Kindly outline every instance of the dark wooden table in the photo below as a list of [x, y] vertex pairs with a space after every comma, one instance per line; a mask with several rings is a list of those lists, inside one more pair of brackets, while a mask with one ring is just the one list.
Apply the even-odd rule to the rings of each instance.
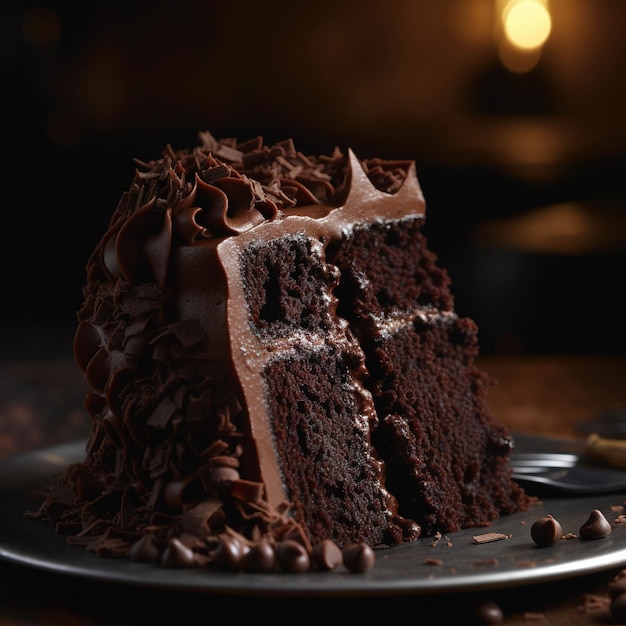
[[[61, 574], [57, 575], [0, 560], [0, 625], [119, 626], [155, 623], [209, 623], [219, 619], [281, 619], [292, 623], [302, 619], [329, 619], [341, 612], [351, 620], [388, 616], [419, 624], [449, 622], [462, 624], [481, 623], [472, 618], [475, 605], [485, 601], [497, 601], [504, 614], [504, 624], [545, 625], [614, 624], [608, 609], [608, 585], [621, 568], [551, 583], [469, 593], [357, 598], [337, 598], [247, 597], [160, 590], [108, 582], [89, 581]], [[500, 381], [490, 392], [489, 401], [498, 418], [514, 431], [583, 438], [575, 423], [593, 416], [606, 407], [623, 406], [626, 400], [626, 356], [481, 356], [480, 365]], [[82, 407], [85, 384], [68, 350], [36, 360], [29, 356], [0, 360], [0, 459], [86, 436], [92, 426]]]

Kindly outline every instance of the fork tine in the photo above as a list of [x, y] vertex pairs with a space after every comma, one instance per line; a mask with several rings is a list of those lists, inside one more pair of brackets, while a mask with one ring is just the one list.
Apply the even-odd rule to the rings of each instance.
[[575, 460], [579, 458], [579, 455], [571, 453], [562, 453], [540, 452], [519, 452], [513, 451], [510, 455], [511, 458], [521, 459], [538, 459], [545, 460], [549, 459], [562, 460]]
[[577, 459], [511, 459], [510, 461], [512, 465], [521, 466], [547, 466], [551, 467], [568, 466], [575, 465], [578, 461]]
[[548, 469], [556, 469], [563, 468], [565, 469], [574, 467], [577, 464], [570, 462], [557, 462], [553, 461], [551, 462], [544, 462], [528, 463], [530, 462], [516, 463], [514, 461], [511, 465], [515, 470], [519, 469], [521, 470], [528, 471], [533, 470], [540, 471]]
[[527, 472], [533, 469], [541, 470], [551, 468], [572, 468], [579, 460], [579, 456], [572, 454], [550, 453], [512, 453], [510, 457], [510, 463], [513, 468], [522, 470]]

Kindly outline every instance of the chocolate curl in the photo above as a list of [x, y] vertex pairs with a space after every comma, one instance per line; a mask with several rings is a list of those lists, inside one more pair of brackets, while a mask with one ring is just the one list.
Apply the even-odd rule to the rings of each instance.
[[237, 458], [225, 455], [215, 456], [209, 459], [207, 464], [210, 478], [217, 490], [222, 492], [229, 491], [232, 486], [233, 482], [240, 479], [239, 468], [239, 462]]
[[111, 281], [121, 276], [122, 272], [118, 261], [116, 249], [117, 235], [119, 231], [119, 227], [110, 230], [105, 234], [96, 250], [101, 252], [101, 261], [94, 257], [91, 258], [87, 268], [87, 278], [90, 283], [98, 280], [99, 276]]
[[208, 537], [215, 531], [223, 527], [225, 520], [225, 515], [223, 511], [223, 503], [220, 499], [213, 497], [208, 497], [183, 513], [180, 518], [180, 524], [184, 531], [191, 534], [204, 539]]
[[156, 282], [161, 288], [165, 288], [170, 261], [170, 257], [172, 234], [172, 210], [169, 208], [164, 212], [162, 229], [157, 233], [146, 240], [143, 251], [154, 276]]
[[87, 382], [96, 392], [104, 393], [106, 388], [111, 369], [110, 358], [108, 351], [104, 348], [98, 348], [94, 355], [93, 354], [84, 370]]
[[186, 502], [197, 495], [199, 484], [198, 478], [196, 474], [192, 474], [183, 478], [172, 480], [165, 485], [163, 493], [165, 502], [169, 509], [175, 512], [181, 511]]
[[[158, 209], [154, 198], [135, 212], [124, 224], [118, 234], [115, 248], [117, 260], [123, 276], [132, 286], [146, 282], [156, 282], [162, 286], [165, 284], [165, 278], [169, 261], [172, 234], [171, 211]], [[152, 233], [147, 238], [145, 233]]]
[[232, 497], [236, 498], [245, 502], [258, 502], [262, 500], [264, 493], [264, 487], [263, 483], [259, 482], [241, 479], [237, 479], [232, 482], [231, 493]]
[[[304, 206], [312, 204], [318, 204], [319, 201], [309, 188], [300, 182], [293, 179], [284, 178], [280, 180], [281, 189], [288, 198], [292, 198], [295, 205]], [[332, 191], [332, 186], [329, 187]]]
[[99, 351], [101, 339], [96, 329], [92, 324], [85, 321], [80, 321], [75, 333], [74, 344], [74, 353], [78, 364], [83, 372], [88, 368], [89, 363], [95, 354]]
[[201, 211], [193, 212], [193, 219], [200, 228], [205, 228], [212, 233], [218, 235], [237, 234], [247, 231], [268, 219], [272, 219], [277, 215], [278, 209], [271, 201], [263, 199], [257, 201], [251, 185], [244, 179], [229, 176], [215, 180], [212, 184], [208, 184], [196, 174], [196, 201]]

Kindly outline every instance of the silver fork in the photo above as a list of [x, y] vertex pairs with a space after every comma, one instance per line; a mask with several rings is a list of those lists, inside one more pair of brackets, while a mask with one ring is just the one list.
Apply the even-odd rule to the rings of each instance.
[[536, 474], [557, 469], [564, 469], [571, 468], [579, 462], [580, 456], [576, 454], [540, 452], [513, 452], [510, 457], [513, 468], [516, 473], [521, 473]]
[[537, 452], [513, 452], [510, 458], [514, 480], [522, 484], [533, 484], [560, 491], [581, 495], [588, 494], [605, 493], [626, 490], [626, 471], [609, 465], [596, 463], [582, 455], [565, 453]]

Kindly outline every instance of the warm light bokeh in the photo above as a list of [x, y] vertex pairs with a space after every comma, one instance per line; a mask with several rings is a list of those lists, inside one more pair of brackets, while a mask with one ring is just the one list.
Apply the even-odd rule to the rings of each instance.
[[539, 0], [512, 0], [506, 7], [502, 15], [504, 31], [508, 41], [514, 46], [523, 50], [539, 48], [545, 43], [549, 36], [551, 29], [551, 17], [546, 3]]
[[542, 49], [549, 37], [552, 29], [552, 17], [548, 4], [548, 0], [497, 0], [496, 5], [496, 18], [497, 24], [496, 35], [499, 58], [501, 63], [511, 72], [520, 74], [529, 72], [538, 64], [541, 58]]

